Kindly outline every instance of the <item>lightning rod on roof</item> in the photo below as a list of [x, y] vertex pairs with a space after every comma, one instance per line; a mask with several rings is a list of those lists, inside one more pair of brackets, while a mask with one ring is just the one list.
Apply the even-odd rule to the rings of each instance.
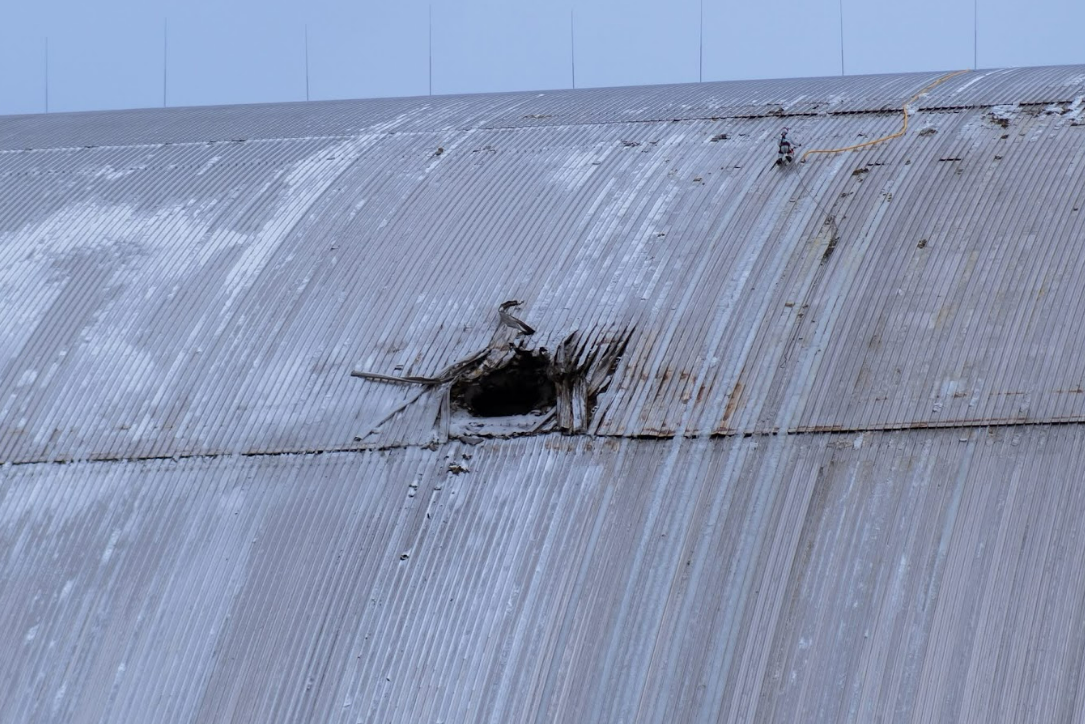
[[845, 76], [844, 53], [844, 31], [843, 8], [843, 0], [838, 0], [839, 6], [839, 22], [840, 58], [841, 76]]
[[167, 107], [168, 77], [168, 19], [164, 19], [163, 30], [163, 73], [162, 88], [163, 98], [162, 103], [163, 107]]
[[978, 0], [974, 0], [973, 7], [973, 59], [973, 68], [974, 70], [978, 68]]
[[433, 21], [432, 5], [430, 3], [428, 13], [428, 89], [429, 95], [433, 95], [433, 85], [432, 81], [433, 77]]
[[570, 52], [571, 78], [572, 88], [576, 89], [575, 56], [575, 35], [574, 10], [570, 7]]
[[704, 14], [703, 12], [704, 4], [703, 0], [700, 0], [699, 13], [699, 52], [698, 83], [703, 82], [703, 24]]

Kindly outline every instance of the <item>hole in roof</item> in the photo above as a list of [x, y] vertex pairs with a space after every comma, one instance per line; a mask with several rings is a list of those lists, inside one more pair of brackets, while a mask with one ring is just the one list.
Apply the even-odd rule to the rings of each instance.
[[451, 389], [451, 401], [455, 406], [465, 409], [472, 415], [478, 417], [504, 417], [527, 414], [552, 408], [555, 404], [556, 396], [555, 386], [548, 373], [549, 359], [545, 353], [526, 350], [516, 350], [511, 360], [500, 367], [486, 372], [476, 377], [458, 380]]

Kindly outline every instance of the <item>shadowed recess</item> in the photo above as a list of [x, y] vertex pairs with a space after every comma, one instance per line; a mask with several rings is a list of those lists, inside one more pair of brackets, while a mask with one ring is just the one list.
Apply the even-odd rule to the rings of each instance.
[[462, 380], [452, 387], [452, 401], [455, 406], [465, 409], [473, 415], [480, 417], [500, 417], [525, 414], [552, 408], [556, 400], [555, 386], [548, 374], [549, 361], [545, 354], [527, 350], [516, 350], [512, 358], [507, 364], [471, 380]]

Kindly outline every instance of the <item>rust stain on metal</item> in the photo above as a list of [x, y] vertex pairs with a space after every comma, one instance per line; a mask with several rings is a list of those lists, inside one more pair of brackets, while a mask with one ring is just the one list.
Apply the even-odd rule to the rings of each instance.
[[706, 394], [710, 391], [710, 387], [706, 384], [702, 384], [699, 388], [696, 395], [696, 403], [703, 403], [705, 400]]
[[969, 429], [979, 427], [1026, 427], [1076, 425], [1085, 423], [1085, 415], [1053, 415], [1042, 418], [1033, 418], [1025, 414], [1016, 416], [999, 418], [957, 418], [928, 421], [895, 422], [866, 426], [851, 426], [838, 424], [826, 425], [800, 425], [787, 429], [788, 434], [886, 432], [916, 430], [935, 430], [955, 428]]
[[744, 387], [740, 379], [735, 384], [729, 397], [725, 410], [723, 420], [723, 427], [728, 428], [733, 428], [732, 419], [734, 414], [737, 409]]

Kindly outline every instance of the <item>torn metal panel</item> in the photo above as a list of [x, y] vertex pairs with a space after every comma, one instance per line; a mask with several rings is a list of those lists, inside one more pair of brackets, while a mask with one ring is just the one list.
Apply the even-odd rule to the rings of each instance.
[[[556, 429], [568, 433], [585, 433], [599, 395], [607, 389], [632, 335], [632, 330], [623, 332], [607, 343], [598, 335], [588, 336], [598, 347], [589, 347], [578, 332], [570, 333], [552, 352], [529, 339], [536, 331], [507, 313], [508, 302], [500, 306], [502, 319], [488, 347], [448, 366], [433, 376], [393, 375], [357, 370], [351, 371], [351, 376], [372, 382], [413, 386], [416, 390], [406, 396], [403, 402], [374, 422], [367, 422], [363, 433], [355, 437], [357, 441], [379, 446], [402, 444], [402, 438], [391, 437], [383, 426], [430, 393], [438, 397], [440, 406], [433, 423], [435, 439], [478, 435], [502, 437], [548, 432]], [[507, 341], [509, 328], [514, 331], [516, 342]]]
[[[1002, 126], [988, 117], [1011, 89], [1072, 87], [1083, 71], [1070, 67], [957, 76], [930, 93], [977, 95], [953, 110], [915, 111], [909, 134], [866, 150], [816, 158], [776, 174], [773, 143], [782, 121], [776, 116], [628, 123], [625, 115], [731, 98], [737, 105], [882, 97], [903, 101], [938, 74], [692, 86], [306, 106], [329, 129], [340, 123], [345, 135], [301, 135], [295, 108], [198, 109], [73, 115], [44, 120], [40, 132], [56, 139], [146, 121], [149, 136], [118, 145], [0, 153], [5, 195], [0, 207], [0, 346], [0, 461], [106, 459], [342, 449], [405, 403], [404, 390], [349, 378], [352, 368], [405, 377], [429, 376], [489, 345], [505, 300], [523, 300], [512, 315], [535, 331], [529, 348], [553, 350], [576, 331], [586, 354], [635, 329], [605, 389], [577, 391], [543, 427], [612, 436], [745, 434], [764, 430], [869, 429], [966, 423], [1085, 419], [1085, 374], [1075, 327], [1074, 256], [1082, 229], [1080, 134], [1070, 110], [1021, 109]], [[787, 122], [801, 148], [839, 148], [898, 131], [900, 115], [880, 112], [807, 115]], [[382, 423], [375, 445], [425, 444], [433, 438], [441, 402], [431, 394]], [[573, 106], [613, 119], [494, 128], [486, 124], [500, 113], [546, 114]], [[246, 114], [272, 138], [197, 142], [190, 135], [231, 128]], [[24, 119], [0, 119], [9, 134], [29, 133]]]

